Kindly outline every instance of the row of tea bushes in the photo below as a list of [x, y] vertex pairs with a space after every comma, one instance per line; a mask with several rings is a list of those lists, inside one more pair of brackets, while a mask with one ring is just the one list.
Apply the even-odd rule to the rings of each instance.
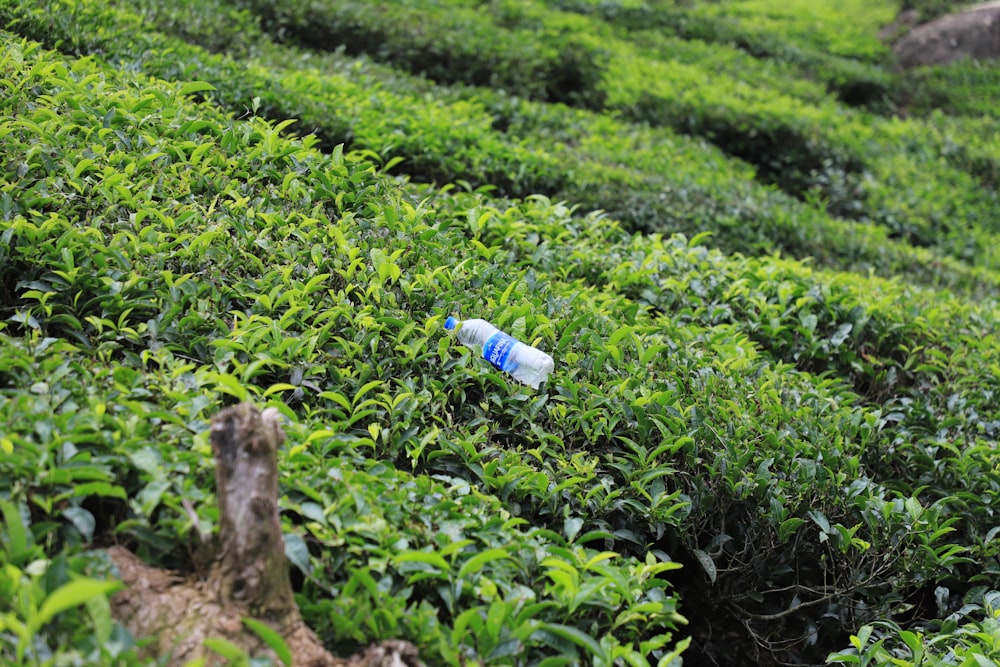
[[[763, 72], [768, 83], [802, 96], [804, 91], [811, 96], [812, 87], [818, 85], [847, 105], [867, 108], [880, 113], [891, 112], [895, 77], [877, 63], [857, 60], [852, 53], [845, 57], [832, 54], [813, 42], [792, 43], [783, 32], [765, 29], [760, 22], [713, 10], [710, 4], [655, 6], [645, 2], [609, 2], [605, 0], [560, 0], [548, 4], [563, 10], [592, 15], [628, 31], [628, 38], [639, 43], [664, 38], [664, 33], [672, 34], [692, 44], [709, 45], [708, 58], [734, 57], [734, 53], [744, 53], [762, 62], [740, 68], [741, 73], [756, 76]], [[854, 22], [854, 27], [871, 48], [870, 36], [878, 28]], [[877, 20], [883, 13], [864, 11], [863, 17]], [[783, 83], [777, 78], [778, 72], [788, 77]]]
[[[142, 22], [142, 15], [170, 30], [183, 24], [183, 35], [208, 45], [229, 44], [238, 52], [249, 51], [247, 16], [236, 11], [226, 23], [202, 18], [204, 10], [171, 3], [144, 8], [141, 15], [94, 5], [77, 6], [73, 25], [65, 22], [58, 30], [43, 16], [12, 0], [5, 11], [28, 33], [72, 49], [99, 52], [159, 76], [182, 79], [192, 70], [215, 86], [210, 96], [236, 113], [254, 112], [279, 120], [299, 118], [293, 129], [314, 132], [327, 151], [341, 142], [377, 153], [396, 170], [418, 180], [444, 182], [461, 181], [474, 188], [489, 184], [497, 195], [522, 196], [539, 193], [599, 208], [639, 230], [696, 234], [709, 229], [714, 232], [713, 244], [729, 252], [780, 253], [797, 257], [813, 257], [822, 265], [887, 275], [901, 273], [916, 281], [978, 292], [995, 290], [996, 276], [892, 239], [878, 227], [838, 221], [818, 210], [753, 182], [753, 171], [703, 142], [687, 139], [665, 130], [632, 125], [591, 113], [522, 100], [482, 89], [447, 90], [395, 74], [372, 64], [309, 54], [259, 41], [252, 48], [260, 65], [248, 68], [152, 31]], [[975, 239], [954, 231], [951, 249], [962, 257], [978, 254]], [[902, 233], [908, 229], [888, 211], [881, 218]], [[100, 31], [85, 30], [90, 24], [103, 26]], [[988, 234], [977, 245], [988, 244]]]
[[[571, 79], [575, 95], [599, 99], [581, 105], [618, 112], [626, 119], [659, 125], [707, 138], [726, 152], [754, 164], [758, 177], [800, 198], [819, 198], [834, 215], [887, 226], [890, 233], [916, 245], [933, 247], [981, 265], [995, 267], [996, 231], [982, 225], [982, 220], [995, 220], [1000, 207], [995, 195], [979, 193], [978, 162], [954, 162], [932, 142], [915, 153], [899, 146], [899, 134], [922, 135], [923, 125], [900, 128], [901, 123], [869, 117], [829, 102], [789, 94], [799, 89], [761, 85], [769, 76], [763, 67], [750, 67], [746, 58], [723, 61], [677, 57], [666, 40], [653, 49], [610, 34], [588, 17], [542, 9], [506, 11], [503, 2], [485, 15], [463, 3], [406, 3], [413, 20], [358, 3], [321, 4], [293, 11], [262, 0], [249, 5], [262, 14], [271, 32], [295, 36], [306, 46], [329, 49], [338, 44], [353, 52], [363, 52], [443, 82], [498, 87], [531, 99], [573, 101], [538, 92], [535, 88], [560, 89]], [[582, 59], [596, 69], [573, 76], [554, 72], [546, 84], [543, 69], [529, 69], [530, 86], [519, 79], [525, 72], [514, 65], [523, 57], [509, 44], [548, 44], [549, 59], [584, 48]], [[925, 189], [936, 182], [955, 210], [941, 212], [913, 207], [911, 193]], [[567, 35], [601, 35], [600, 41], [590, 46], [568, 48], [560, 42]], [[804, 6], [797, 5], [780, 16], [779, 24], [798, 21], [807, 32], [812, 24], [804, 21]], [[491, 22], [488, 46], [467, 54], [463, 45], [479, 44], [480, 34], [462, 30], [480, 30]], [[953, 136], [959, 145], [976, 151], [977, 139], [964, 133]], [[402, 50], [388, 54], [366, 49], [372, 43]], [[491, 75], [489, 80], [473, 76], [478, 61]], [[552, 59], [551, 70], [559, 70], [561, 64]], [[928, 198], [940, 202], [942, 195], [935, 193]], [[827, 25], [838, 25], [832, 16]]]
[[[798, 193], [813, 183], [810, 175], [828, 161], [836, 168], [855, 171], [858, 166], [856, 143], [846, 132], [835, 137], [821, 128], [840, 125], [832, 108], [816, 107], [808, 111], [823, 119], [806, 132], [794, 114], [801, 109], [794, 99], [773, 92], [740, 86], [728, 72], [644, 58], [635, 48], [585, 16], [543, 9], [510, 11], [503, 2], [485, 15], [464, 3], [396, 3], [391, 12], [363, 3], [316, 4], [295, 9], [262, 0], [247, 5], [260, 13], [269, 32], [292, 36], [305, 46], [319, 49], [342, 46], [352, 53], [366, 53], [441, 82], [501, 88], [531, 99], [566, 102], [591, 108], [615, 110], [632, 119], [647, 121], [705, 136], [737, 157], [752, 159], [764, 177]], [[703, 104], [685, 91], [712, 90]], [[776, 154], [773, 136], [782, 134], [784, 151]], [[769, 124], [763, 131], [751, 131], [762, 122]], [[525, 48], [537, 49], [537, 53], [520, 53]], [[779, 114], [783, 104], [792, 106]]]
[[908, 113], [926, 116], [937, 110], [956, 116], [962, 116], [978, 119], [993, 117], [1000, 99], [1000, 75], [989, 61], [965, 60], [945, 66], [924, 67], [912, 70], [906, 74], [901, 85], [900, 102]]
[[786, 43], [856, 60], [880, 63], [889, 50], [877, 37], [879, 29], [894, 20], [897, 9], [895, 3], [885, 0], [874, 2], [855, 0], [818, 5], [807, 0], [793, 0], [779, 3], [772, 0], [729, 0], [724, 2], [697, 5], [692, 12], [710, 18], [724, 17], [747, 29], [774, 36], [780, 36]]
[[[542, 152], [504, 138], [490, 129], [490, 120], [473, 101], [438, 102], [424, 95], [383, 93], [369, 78], [353, 81], [349, 71], [327, 72], [309, 68], [301, 69], [291, 64], [305, 57], [289, 51], [248, 67], [230, 58], [209, 53], [169, 35], [149, 30], [141, 12], [111, 8], [99, 3], [81, 3], [59, 23], [53, 24], [41, 9], [31, 4], [13, 1], [0, 8], [22, 33], [69, 52], [93, 53], [162, 78], [185, 81], [193, 71], [211, 87], [201, 92], [237, 115], [255, 114], [281, 121], [294, 119], [301, 134], [314, 133], [325, 151], [342, 144], [375, 152], [375, 158], [386, 161], [405, 156], [411, 175], [420, 180], [454, 180], [460, 176], [475, 187], [490, 183], [502, 195], [552, 191], [562, 176], [553, 160]], [[185, 29], [206, 39], [229, 43], [239, 37], [220, 39], [221, 26], [197, 21], [195, 13]], [[226, 24], [232, 33], [242, 31], [246, 17], [238, 12], [235, 20]], [[163, 5], [157, 12], [169, 26], [184, 22], [175, 16], [161, 16], [169, 7]], [[90, 27], [104, 26], [101, 30], [86, 30]]]

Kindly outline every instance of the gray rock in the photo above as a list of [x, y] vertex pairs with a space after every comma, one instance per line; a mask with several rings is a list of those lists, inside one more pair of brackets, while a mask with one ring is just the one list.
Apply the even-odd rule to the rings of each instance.
[[947, 15], [913, 29], [898, 40], [892, 48], [899, 66], [905, 69], [927, 65], [944, 65], [963, 58], [970, 58], [983, 60], [1000, 58], [1000, 0], [994, 0], [975, 5], [959, 13]]

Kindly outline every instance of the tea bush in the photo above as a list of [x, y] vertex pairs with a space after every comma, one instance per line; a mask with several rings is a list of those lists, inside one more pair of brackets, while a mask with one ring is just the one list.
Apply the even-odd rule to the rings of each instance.
[[[1000, 367], [990, 194], [975, 184], [995, 154], [989, 121], [887, 122], [852, 138], [853, 116], [820, 139], [843, 135], [866, 169], [855, 223], [754, 181], [754, 168], [703, 142], [656, 127], [480, 88], [442, 87], [364, 60], [299, 50], [269, 41], [245, 11], [207, 11], [204, 4], [27, 3], [2, 1], [3, 33], [0, 162], [0, 500], [4, 518], [0, 653], [4, 660], [137, 664], [136, 642], [109, 618], [106, 597], [115, 587], [95, 547], [119, 541], [154, 563], [188, 569], [216, 520], [207, 421], [221, 406], [244, 399], [281, 411], [289, 438], [279, 455], [281, 519], [303, 614], [328, 646], [344, 654], [375, 640], [400, 636], [416, 643], [429, 664], [676, 664], [681, 657], [719, 659], [720, 617], [739, 620], [723, 634], [747, 654], [767, 646], [781, 659], [884, 661], [928, 645], [960, 641], [964, 655], [989, 655], [984, 613], [997, 577], [997, 401]], [[558, 370], [539, 392], [527, 391], [448, 337], [441, 324], [450, 313], [482, 317], [553, 354]], [[488, 18], [504, 34], [527, 36], [556, 19], [540, 4], [493, 3]], [[773, 114], [803, 128], [826, 128], [824, 110], [796, 102]], [[428, 16], [486, 34], [470, 3], [455, 3]], [[891, 188], [913, 187], [925, 166], [948, 179], [896, 202]], [[624, 35], [610, 25], [578, 39]], [[913, 226], [888, 230], [893, 210]], [[887, 220], [865, 226], [873, 203]]]
[[[938, 625], [940, 631], [931, 636], [903, 629], [891, 622], [863, 626], [857, 635], [851, 637], [852, 650], [829, 655], [828, 661], [835, 664], [954, 665], [980, 665], [995, 662], [1000, 656], [997, 646], [1000, 630], [997, 607], [1000, 592], [994, 590], [974, 596], [975, 602], [969, 602]], [[938, 596], [939, 602], [947, 600], [944, 594]]]
[[[528, 24], [522, 29], [507, 28], [511, 15], [495, 9], [485, 16], [462, 5], [444, 6], [428, 3], [394, 5], [391, 13], [368, 4], [322, 3], [298, 6], [294, 13], [267, 1], [249, 5], [263, 16], [266, 27], [273, 33], [292, 35], [307, 47], [328, 48], [334, 45], [378, 57], [444, 83], [458, 83], [503, 88], [532, 99], [568, 102], [592, 108], [616, 110], [635, 120], [643, 120], [704, 136], [734, 155], [754, 161], [764, 178], [796, 193], [811, 185], [810, 174], [827, 161], [840, 169], [855, 171], [859, 165], [850, 140], [809, 130], [813, 121], [806, 116], [824, 112], [800, 109], [792, 99], [772, 101], [773, 93], [762, 93], [730, 79], [727, 74], [714, 73], [716, 83], [710, 90], [699, 84], [711, 76], [709, 67], [647, 60], [592, 21], [578, 15], [539, 10], [530, 21], [516, 11], [514, 24]], [[785, 144], [784, 152], [775, 151], [775, 140]], [[576, 44], [587, 36], [592, 36], [590, 45]], [[527, 53], [526, 49], [546, 49], [541, 54]], [[692, 100], [686, 91], [701, 89]], [[579, 63], [587, 63], [588, 71], [579, 71]]]
[[[500, 189], [498, 194], [553, 191], [560, 176], [552, 160], [542, 152], [498, 138], [476, 104], [463, 101], [440, 104], [415, 95], [379, 94], [378, 89], [333, 73], [289, 68], [286, 53], [275, 70], [269, 63], [244, 68], [231, 59], [213, 55], [170, 36], [146, 30], [139, 12], [109, 10], [104, 4], [78, 3], [64, 25], [53, 26], [44, 8], [9, 3], [4, 11], [25, 33], [75, 51], [106, 53], [115, 60], [162, 77], [184, 81], [192, 71], [198, 71], [200, 79], [212, 84], [213, 96], [237, 114], [254, 113], [279, 119], [293, 118], [320, 137], [320, 145], [328, 151], [343, 143], [374, 151], [386, 162], [405, 155], [410, 173], [423, 180], [454, 180], [457, 173], [474, 186], [488, 183]], [[169, 27], [177, 22], [160, 5], [156, 17]], [[221, 39], [209, 27], [199, 32], [209, 44]], [[238, 32], [248, 17], [239, 14], [231, 30]], [[103, 26], [91, 33], [79, 32], [82, 25]], [[190, 33], [202, 24], [192, 20], [185, 28]], [[145, 33], [140, 44], [132, 42], [137, 30]]]
[[344, 48], [353, 53], [365, 52], [438, 81], [496, 88], [508, 88], [526, 96], [547, 101], [576, 103], [588, 106], [600, 105], [595, 83], [600, 80], [602, 55], [599, 41], [584, 30], [586, 23], [569, 20], [545, 25], [544, 40], [538, 40], [536, 31], [509, 24], [517, 12], [504, 14], [502, 22], [488, 14], [486, 18], [474, 4], [459, 2], [414, 2], [393, 4], [390, 11], [364, 2], [312, 3], [293, 6], [255, 0], [245, 4], [263, 17], [264, 28], [273, 33], [293, 37], [308, 48], [328, 49], [332, 46]]
[[885, 56], [888, 49], [877, 38], [878, 29], [895, 18], [896, 4], [884, 1], [869, 3], [853, 0], [839, 3], [819, 5], [799, 0], [778, 4], [760, 0], [736, 0], [732, 2], [701, 5], [698, 10], [708, 16], [723, 16], [741, 23], [752, 25], [754, 30], [770, 35], [781, 36], [782, 40], [792, 44], [812, 47], [822, 52], [864, 61], [880, 62]]
[[767, 84], [807, 98], [811, 97], [814, 85], [819, 84], [846, 104], [870, 108], [881, 113], [891, 111], [891, 99], [895, 88], [893, 75], [877, 65], [857, 60], [853, 55], [837, 56], [807, 43], [793, 43], [783, 31], [762, 30], [759, 22], [741, 19], [735, 15], [711, 10], [709, 6], [692, 3], [679, 3], [668, 6], [645, 3], [621, 3], [593, 0], [562, 0], [550, 4], [562, 10], [592, 15], [630, 32], [627, 38], [656, 46], [665, 31], [675, 35], [694, 45], [703, 42], [712, 46], [706, 55], [714, 60], [719, 52], [731, 57], [730, 50], [746, 53], [758, 62], [743, 59], [742, 73], [754, 75], [765, 74]]
[[[92, 59], [66, 64], [31, 45], [8, 40], [5, 75], [38, 98], [21, 98], [2, 135], [12, 168], [4, 175], [11, 206], [4, 222], [6, 317], [4, 380], [6, 423], [21, 422], [5, 438], [5, 479], [22, 480], [7, 491], [15, 512], [31, 509], [36, 541], [49, 534], [50, 548], [76, 550], [110, 530], [149, 557], [175, 563], [194, 531], [181, 500], [204, 506], [211, 527], [206, 410], [229, 400], [252, 398], [298, 408], [335, 429], [298, 430], [307, 443], [339, 431], [323, 457], [290, 455], [287, 479], [294, 482], [284, 501], [322, 546], [345, 539], [351, 509], [334, 507], [330, 487], [352, 482], [329, 472], [331, 453], [347, 447], [346, 468], [364, 469], [360, 454], [370, 447], [388, 460], [354, 483], [379, 492], [359, 504], [357, 562], [343, 549], [327, 576], [347, 576], [340, 617], [321, 604], [332, 642], [362, 642], [402, 631], [444, 661], [584, 652], [598, 662], [668, 652], [669, 630], [684, 622], [660, 573], [676, 567], [666, 556], [637, 560], [573, 545], [550, 531], [521, 533], [520, 521], [495, 522], [497, 503], [457, 478], [449, 485], [392, 471], [391, 463], [436, 442], [446, 421], [425, 430], [412, 424], [423, 401], [448, 402], [440, 387], [411, 372], [442, 353], [427, 337], [412, 339], [408, 295], [424, 309], [438, 300], [426, 291], [442, 273], [422, 252], [403, 277], [399, 262], [404, 247], [423, 242], [441, 252], [450, 234], [409, 226], [427, 215], [403, 201], [360, 155], [326, 157], [280, 137], [280, 129], [258, 121], [234, 123], [204, 105], [196, 111], [183, 98], [205, 86], [167, 86], [102, 70]], [[398, 485], [401, 502], [415, 493], [431, 505], [382, 519], [383, 537], [368, 531], [372, 504]], [[373, 205], [398, 226], [400, 249], [391, 251], [384, 225], [332, 225], [332, 219], [352, 219]], [[359, 355], [350, 366], [324, 364], [388, 346], [389, 335], [411, 352], [373, 367]], [[306, 542], [292, 534], [288, 542], [292, 560], [326, 592], [335, 584], [313, 571]], [[399, 610], [388, 625], [356, 626], [358, 604]], [[374, 585], [374, 547], [392, 563], [389, 588]], [[393, 526], [419, 516], [430, 522], [403, 542]], [[41, 626], [36, 623], [8, 648], [21, 657]], [[537, 598], [535, 577], [552, 579], [551, 597]], [[325, 181], [329, 200], [298, 180], [315, 171], [313, 186]], [[324, 530], [315, 510], [337, 516], [335, 534]], [[302, 251], [324, 272], [310, 276], [296, 258]], [[78, 605], [111, 589], [96, 585], [75, 599]], [[70, 194], [68, 207], [46, 212], [48, 205]], [[11, 538], [19, 554], [30, 537]], [[398, 622], [404, 615], [417, 625], [407, 629]], [[391, 377], [401, 393], [381, 383]], [[470, 505], [482, 507], [475, 522]]]
[[1000, 84], [996, 70], [987, 62], [965, 59], [947, 66], [931, 66], [912, 69], [905, 74], [899, 93], [899, 104], [907, 111], [916, 115], [925, 116], [939, 110], [952, 116], [962, 116], [979, 119], [992, 116], [1000, 93]]
[[[556, 12], [530, 3], [513, 10], [498, 2], [483, 16], [459, 2], [454, 8], [420, 3], [387, 13], [367, 5], [301, 5], [293, 16], [264, 2], [253, 4], [275, 34], [297, 36], [305, 45], [327, 49], [338, 44], [352, 52], [365, 52], [442, 82], [492, 86], [532, 99], [554, 99], [537, 87], [561, 88], [563, 76], [533, 70], [533, 58], [510, 49], [512, 44], [550, 45], [558, 53], [575, 52], [559, 44], [560, 35], [599, 35], [601, 52], [586, 56], [596, 70], [578, 78], [589, 101], [562, 100], [617, 112], [629, 120], [646, 122], [707, 138], [729, 154], [753, 163], [758, 177], [802, 199], [820, 199], [833, 215], [884, 225], [893, 235], [967, 259], [966, 236], [979, 237], [976, 219], [995, 219], [1000, 207], [993, 197], [979, 197], [973, 182], [949, 190], [959, 210], [942, 213], [915, 210], [904, 204], [910, 192], [928, 183], [969, 179], [962, 171], [971, 167], [975, 178], [983, 163], [949, 164], [946, 149], [911, 160], [913, 172], [904, 183], [886, 180], [885, 172], [906, 173], [893, 159], [903, 154], [893, 143], [898, 133], [891, 122], [879, 123], [831, 105], [811, 89], [803, 96], [803, 84], [795, 86], [745, 58], [704, 57], [705, 49], [686, 56], [656, 37], [652, 48], [628, 33], [627, 40], [588, 16]], [[776, 24], [763, 27], [765, 34], [802, 30], [802, 41], [826, 52], [882, 53], [869, 23], [858, 22], [859, 32], [847, 39], [840, 28], [844, 16], [835, 12], [817, 19], [813, 8], [802, 3], [774, 13]], [[995, 246], [991, 237], [983, 237], [972, 251], [973, 262], [994, 268], [995, 260], [982, 252]], [[761, 11], [754, 3], [727, 3], [726, 20]], [[888, 5], [875, 12], [848, 7], [837, 10], [876, 21], [887, 16]], [[371, 51], [369, 45], [409, 44], [415, 39], [420, 45], [387, 55]], [[468, 44], [491, 44], [495, 37], [497, 44], [469, 54], [465, 49]], [[956, 137], [959, 146], [977, 146], [974, 137]], [[479, 66], [489, 69], [491, 79], [474, 75]], [[705, 12], [708, 19], [717, 17], [718, 9]], [[816, 26], [834, 28], [815, 35]], [[444, 22], [433, 31], [428, 21]], [[913, 218], [917, 226], [899, 222]], [[520, 81], [524, 72], [531, 82]], [[527, 63], [519, 69], [510, 64]]]
[[[663, 130], [643, 130], [593, 114], [549, 107], [476, 88], [471, 95], [437, 89], [444, 103], [429, 102], [427, 82], [387, 75], [385, 69], [329, 57], [318, 58], [259, 42], [258, 59], [267, 64], [232, 78], [236, 65], [164, 36], [146, 35], [161, 48], [184, 54], [191, 60], [181, 69], [175, 57], [160, 59], [154, 49], [129, 46], [141, 16], [96, 6], [76, 9], [73, 16], [105, 27], [89, 48], [109, 51], [158, 75], [182, 79], [193, 66], [216, 87], [213, 95], [237, 114], [251, 110], [278, 120], [293, 116], [312, 127], [326, 150], [343, 141], [378, 152], [387, 163], [419, 180], [445, 182], [459, 179], [474, 188], [489, 183], [498, 195], [546, 194], [608, 211], [638, 229], [694, 234], [713, 228], [720, 248], [734, 250], [774, 251], [835, 262], [834, 266], [889, 275], [903, 272], [923, 281], [939, 282], [978, 291], [996, 280], [934, 254], [915, 252], [881, 234], [856, 226], [849, 227], [749, 182], [753, 173], [706, 147]], [[862, 184], [835, 177], [824, 186], [829, 193], [841, 193], [824, 206], [882, 224], [903, 238], [989, 264], [990, 236], [972, 233], [961, 218], [899, 206], [899, 190], [934, 183], [917, 177], [930, 161], [942, 161], [928, 153], [897, 173], [911, 172], [912, 178], [899, 184], [897, 174], [888, 174], [888, 185], [870, 177]], [[184, 4], [142, 6], [140, 13], [170, 29]], [[210, 30], [218, 25], [196, 19], [187, 23], [184, 34], [210, 46], [223, 38]], [[15, 18], [41, 38], [53, 31], [42, 12]], [[991, 200], [981, 197], [963, 208], [970, 221], [987, 218]], [[664, 141], [685, 157], [664, 163]], [[81, 30], [68, 24], [62, 27], [64, 39], [80, 40]], [[709, 175], [721, 168], [739, 176], [718, 175], [706, 191]], [[236, 29], [247, 23], [247, 15], [238, 13], [230, 23]], [[917, 128], [892, 129], [887, 141]], [[288, 70], [289, 58], [309, 66]], [[760, 226], [761, 215], [773, 221], [774, 226]], [[981, 152], [967, 163], [984, 164]], [[331, 103], [342, 112], [334, 117], [328, 113]], [[955, 145], [953, 137], [939, 144], [944, 148]], [[881, 173], [897, 163], [884, 160]], [[606, 135], [619, 137], [610, 146]], [[879, 209], [868, 211], [867, 199]]]

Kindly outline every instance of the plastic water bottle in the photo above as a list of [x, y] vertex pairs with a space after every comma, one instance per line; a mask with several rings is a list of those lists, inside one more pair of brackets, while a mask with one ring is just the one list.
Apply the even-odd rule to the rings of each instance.
[[542, 351], [521, 342], [482, 319], [472, 319], [460, 321], [453, 317], [448, 317], [444, 325], [447, 330], [455, 330], [458, 326], [457, 337], [462, 344], [474, 349], [481, 348], [483, 358], [497, 368], [509, 374], [519, 381], [537, 389], [540, 383], [545, 381], [554, 368], [554, 362], [551, 356]]

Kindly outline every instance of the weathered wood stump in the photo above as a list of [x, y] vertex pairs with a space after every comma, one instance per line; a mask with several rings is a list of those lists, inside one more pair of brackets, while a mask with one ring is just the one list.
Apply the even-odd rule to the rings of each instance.
[[275, 413], [261, 412], [248, 402], [223, 410], [211, 422], [211, 442], [215, 460], [219, 516], [219, 550], [207, 576], [195, 581], [147, 565], [124, 547], [112, 547], [107, 551], [120, 572], [125, 588], [112, 599], [113, 614], [137, 637], [153, 639], [145, 651], [157, 657], [168, 657], [168, 664], [176, 667], [201, 656], [208, 665], [222, 662], [222, 658], [203, 646], [205, 638], [220, 638], [237, 645], [250, 655], [277, 658], [260, 636], [242, 623], [247, 616], [264, 622], [284, 638], [297, 667], [415, 667], [422, 664], [414, 646], [402, 641], [383, 642], [345, 660], [330, 655], [310, 628], [305, 625], [295, 604], [282, 540], [278, 510], [277, 451], [285, 437]]

